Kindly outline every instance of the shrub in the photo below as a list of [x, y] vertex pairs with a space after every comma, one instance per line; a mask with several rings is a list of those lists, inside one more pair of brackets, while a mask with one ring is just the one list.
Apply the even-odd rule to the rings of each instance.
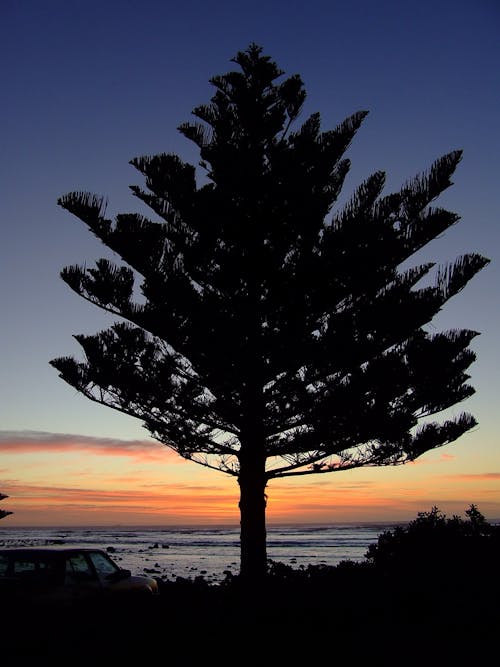
[[399, 526], [392, 530], [384, 532], [379, 536], [377, 542], [369, 546], [366, 557], [369, 562], [379, 569], [396, 572], [404, 571], [414, 574], [420, 571], [442, 573], [443, 569], [449, 572], [469, 570], [473, 567], [478, 568], [492, 567], [498, 557], [500, 541], [500, 527], [489, 523], [473, 503], [465, 513], [465, 520], [456, 515], [449, 518], [437, 507], [433, 507], [430, 512], [422, 512], [406, 526]]

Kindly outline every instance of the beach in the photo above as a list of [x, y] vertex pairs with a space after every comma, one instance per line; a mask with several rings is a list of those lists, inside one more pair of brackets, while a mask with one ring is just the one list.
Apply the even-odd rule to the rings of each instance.
[[[18, 528], [1, 525], [0, 530], [0, 548], [31, 546], [74, 547], [104, 548], [120, 566], [137, 573], [145, 572], [170, 580], [180, 577], [190, 577], [203, 576], [208, 582], [217, 583], [224, 579], [227, 572], [238, 575], [240, 550], [238, 526], [193, 527], [189, 526], [123, 527], [88, 527]], [[296, 568], [305, 567], [310, 564], [335, 565], [344, 560], [363, 561], [368, 546], [389, 526], [381, 524], [290, 524], [268, 527], [268, 558]]]

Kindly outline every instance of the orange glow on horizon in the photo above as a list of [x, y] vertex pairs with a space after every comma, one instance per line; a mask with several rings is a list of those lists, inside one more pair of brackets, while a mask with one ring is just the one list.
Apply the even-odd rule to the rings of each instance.
[[[8, 438], [5, 433], [0, 436], [0, 491], [10, 497], [2, 502], [2, 509], [14, 512], [0, 522], [0, 529], [10, 526], [129, 525], [214, 525], [239, 523], [237, 479], [184, 460], [173, 451], [153, 441], [125, 441], [59, 434], [21, 434]], [[488, 519], [500, 518], [500, 473], [459, 468], [456, 457], [441, 451], [410, 465], [395, 468], [376, 468], [272, 480], [267, 487], [268, 498], [267, 517], [269, 523], [323, 523], [395, 521], [410, 521], [419, 511], [428, 511], [435, 505], [448, 514], [461, 514], [473, 502]]]

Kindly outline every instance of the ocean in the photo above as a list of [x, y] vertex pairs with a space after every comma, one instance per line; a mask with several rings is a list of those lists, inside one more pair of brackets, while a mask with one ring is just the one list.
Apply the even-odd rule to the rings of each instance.
[[[105, 549], [118, 564], [136, 574], [149, 573], [167, 580], [174, 580], [178, 577], [191, 578], [202, 576], [211, 583], [218, 583], [224, 579], [227, 572], [238, 575], [240, 553], [239, 526], [203, 527], [120, 527], [25, 528], [0, 526], [0, 548], [32, 546], [45, 547], [90, 547]], [[377, 540], [379, 534], [394, 526], [386, 524], [340, 524], [318, 525], [267, 525], [267, 550], [269, 559], [297, 568], [320, 564], [335, 565], [344, 560], [362, 561], [369, 545]]]

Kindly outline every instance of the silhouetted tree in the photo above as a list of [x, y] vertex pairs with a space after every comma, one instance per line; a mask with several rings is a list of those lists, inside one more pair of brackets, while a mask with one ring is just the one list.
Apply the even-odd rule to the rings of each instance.
[[[429, 205], [446, 188], [462, 154], [457, 150], [437, 160], [427, 172], [404, 185], [400, 191], [383, 197], [384, 173], [370, 175], [341, 210], [333, 210], [350, 164], [343, 156], [367, 113], [358, 111], [333, 130], [320, 132], [320, 114], [313, 114], [293, 132], [306, 95], [299, 75], [279, 81], [283, 72], [254, 44], [233, 59], [240, 69], [211, 79], [215, 92], [210, 103], [193, 109], [198, 122], [181, 124], [179, 131], [199, 147], [203, 179], [197, 181], [196, 168], [170, 153], [130, 161], [145, 176], [147, 191], [132, 185], [132, 192], [156, 214], [156, 222], [138, 214], [121, 214], [107, 220], [103, 198], [83, 191], [63, 195], [58, 204], [79, 218], [129, 266], [119, 266], [103, 258], [92, 268], [69, 266], [62, 271], [62, 279], [82, 297], [124, 320], [95, 335], [75, 335], [85, 353], [85, 362], [66, 357], [50, 361], [66, 382], [94, 401], [141, 419], [151, 435], [186, 458], [236, 477], [240, 487], [241, 575], [256, 578], [266, 571], [265, 489], [270, 479], [346, 470], [363, 466], [397, 465], [414, 460], [427, 450], [452, 442], [477, 423], [468, 413], [440, 423], [418, 421], [453, 405], [474, 393], [465, 371], [475, 358], [468, 345], [477, 332], [466, 330], [430, 333], [425, 328], [446, 301], [456, 294], [489, 260], [471, 253], [436, 271], [434, 282], [417, 283], [431, 272], [431, 262], [402, 270], [401, 264], [458, 220], [458, 215]], [[142, 276], [139, 298], [133, 287], [138, 276]]]
[[[13, 513], [10, 511], [0, 509], [0, 519], [4, 518], [9, 515]], [[8, 498], [8, 496], [4, 494], [0, 493], [0, 501], [4, 500], [4, 499]]]

